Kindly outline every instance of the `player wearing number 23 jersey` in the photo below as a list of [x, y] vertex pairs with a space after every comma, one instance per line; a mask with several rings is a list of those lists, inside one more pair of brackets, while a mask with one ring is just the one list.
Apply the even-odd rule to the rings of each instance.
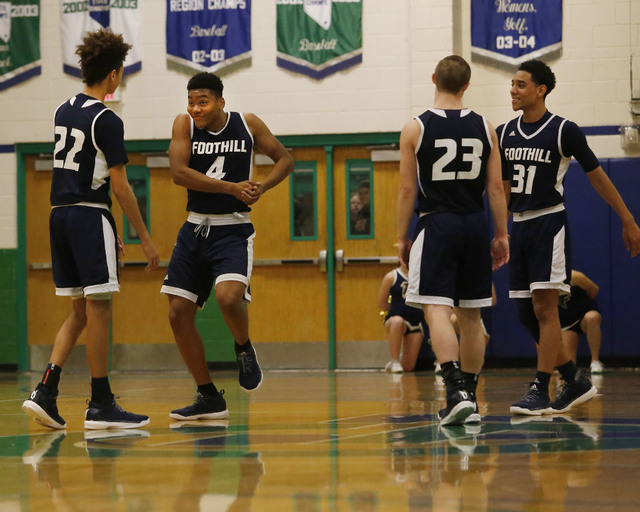
[[491, 276], [490, 237], [485, 213], [483, 196], [487, 177], [487, 163], [492, 146], [488, 124], [483, 117], [468, 109], [448, 110], [431, 108], [416, 118], [420, 126], [421, 133], [416, 153], [418, 187], [417, 208], [420, 217], [417, 228], [418, 235], [411, 253], [409, 265], [410, 274], [420, 278], [408, 279], [407, 304], [429, 303], [481, 307], [491, 306]]

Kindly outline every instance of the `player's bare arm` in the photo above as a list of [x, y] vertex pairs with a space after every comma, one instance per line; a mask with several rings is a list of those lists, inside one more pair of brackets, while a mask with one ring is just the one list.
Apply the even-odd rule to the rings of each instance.
[[274, 187], [284, 180], [294, 170], [294, 165], [292, 157], [283, 145], [272, 133], [263, 121], [255, 115], [247, 112], [244, 116], [248, 126], [254, 138], [254, 147], [274, 161], [274, 166], [264, 182], [252, 182], [254, 186], [250, 191], [245, 191], [243, 199], [247, 204], [252, 204], [256, 202], [264, 192]]
[[400, 137], [400, 180], [398, 196], [397, 225], [397, 237], [399, 260], [408, 267], [409, 254], [411, 245], [409, 238], [409, 228], [414, 209], [417, 193], [417, 165], [415, 157], [415, 150], [420, 134], [420, 128], [419, 124], [415, 119], [407, 123], [403, 128]]
[[492, 268], [494, 271], [498, 269], [509, 261], [509, 248], [507, 232], [507, 206], [504, 189], [501, 177], [502, 177], [501, 160], [499, 152], [497, 135], [493, 127], [489, 125], [492, 143], [492, 147], [489, 158], [487, 168], [487, 192], [494, 223], [494, 237], [491, 244], [492, 263]]
[[243, 201], [242, 192], [252, 187], [251, 182], [247, 181], [236, 183], [221, 180], [213, 179], [189, 167], [189, 163], [191, 155], [190, 118], [189, 114], [179, 114], [175, 119], [172, 130], [172, 137], [169, 148], [170, 170], [175, 184], [193, 190], [204, 192], [229, 194]]
[[599, 286], [589, 278], [583, 273], [572, 269], [571, 276], [571, 280], [572, 284], [576, 285], [585, 290], [590, 299], [594, 300], [599, 291]]
[[389, 301], [388, 299], [390, 290], [393, 283], [395, 271], [390, 271], [385, 275], [383, 279], [379, 290], [378, 303], [378, 307], [380, 311], [389, 311], [390, 307]]

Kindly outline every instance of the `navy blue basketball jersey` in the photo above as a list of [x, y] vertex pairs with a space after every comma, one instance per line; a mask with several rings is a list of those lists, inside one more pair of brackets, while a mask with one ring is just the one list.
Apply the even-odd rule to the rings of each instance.
[[389, 291], [389, 299], [390, 308], [385, 318], [393, 316], [400, 316], [409, 321], [413, 320], [413, 323], [417, 323], [424, 319], [424, 315], [421, 309], [406, 305], [405, 300], [408, 285], [407, 276], [399, 269], [394, 269], [394, 281]]
[[599, 162], [588, 146], [584, 134], [576, 124], [553, 114], [547, 112], [537, 123], [524, 123], [521, 116], [501, 126], [497, 130], [501, 152], [503, 180], [510, 180], [511, 186], [509, 210], [516, 212], [543, 209], [563, 204], [563, 182], [572, 156], [576, 158], [585, 171], [589, 172], [598, 167]]
[[105, 204], [110, 207], [112, 202], [109, 193], [109, 167], [127, 163], [128, 159], [124, 145], [124, 128], [121, 119], [100, 101], [81, 92], [58, 107], [54, 116], [54, 126], [55, 139], [52, 181], [50, 199], [53, 206], [68, 205], [84, 202]]
[[484, 210], [483, 196], [486, 182], [486, 167], [492, 144], [488, 125], [483, 117], [468, 109], [453, 110], [430, 109], [416, 118], [421, 126], [421, 134], [416, 153], [419, 191], [418, 198], [418, 211], [422, 213], [441, 211], [470, 213]]
[[[237, 112], [229, 112], [226, 123], [222, 129], [216, 133], [203, 129], [198, 129], [191, 119], [191, 155], [189, 167], [212, 178], [236, 183], [251, 179], [253, 166], [253, 137], [242, 114]], [[236, 212], [250, 211], [249, 206], [229, 194], [211, 193], [196, 191], [188, 189], [188, 197], [187, 210], [193, 212], [204, 214], [228, 214]]]

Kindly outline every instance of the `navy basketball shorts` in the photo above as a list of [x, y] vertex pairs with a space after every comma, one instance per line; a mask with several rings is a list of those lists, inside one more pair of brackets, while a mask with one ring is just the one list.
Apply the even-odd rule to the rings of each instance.
[[562, 211], [548, 214], [526, 220], [513, 222], [510, 238], [510, 257], [509, 268], [510, 298], [530, 298], [532, 290], [541, 289], [558, 289], [561, 295], [570, 292], [570, 243], [566, 211]]
[[114, 293], [119, 292], [118, 271], [117, 236], [115, 223], [111, 213], [107, 208], [73, 205], [75, 206], [54, 207], [51, 212], [49, 221], [53, 276], [57, 295], [74, 297]]
[[575, 332], [580, 335], [584, 333], [580, 325], [586, 313], [593, 310], [598, 311], [598, 307], [596, 302], [591, 300], [586, 296], [577, 298], [572, 294], [560, 298], [559, 307], [559, 316], [561, 327], [563, 331], [567, 330]]
[[412, 311], [402, 311], [392, 308], [385, 317], [384, 323], [385, 327], [390, 318], [396, 316], [402, 318], [405, 328], [405, 334], [416, 333], [422, 333], [424, 336], [424, 316], [421, 310], [410, 307], [405, 308]]
[[162, 288], [161, 293], [183, 297], [195, 303], [202, 308], [209, 297], [213, 286], [224, 281], [238, 281], [245, 285], [244, 301], [248, 303], [251, 299], [249, 285], [253, 264], [253, 241], [256, 231], [251, 223], [209, 226], [208, 232], [204, 234], [196, 233], [197, 224], [185, 222], [179, 232]]
[[467, 308], [486, 307], [491, 306], [491, 286], [492, 282], [491, 267], [490, 238], [485, 212], [469, 213], [435, 212], [421, 217], [418, 222], [417, 229], [418, 234], [411, 248], [409, 267], [409, 282], [406, 297], [406, 304], [416, 307], [425, 304], [456, 306]]

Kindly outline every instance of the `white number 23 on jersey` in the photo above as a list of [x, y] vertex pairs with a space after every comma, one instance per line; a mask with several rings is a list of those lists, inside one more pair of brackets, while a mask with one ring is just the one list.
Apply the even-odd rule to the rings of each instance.
[[466, 170], [445, 170], [446, 166], [456, 158], [458, 150], [458, 143], [453, 139], [436, 139], [434, 142], [434, 148], [445, 148], [445, 153], [432, 165], [432, 181], [438, 181], [461, 180], [472, 180], [477, 178], [480, 174], [481, 169], [483, 145], [481, 140], [474, 138], [462, 138], [461, 143], [462, 148], [470, 148], [471, 152], [464, 152], [462, 155], [462, 161], [470, 163], [470, 169]]

